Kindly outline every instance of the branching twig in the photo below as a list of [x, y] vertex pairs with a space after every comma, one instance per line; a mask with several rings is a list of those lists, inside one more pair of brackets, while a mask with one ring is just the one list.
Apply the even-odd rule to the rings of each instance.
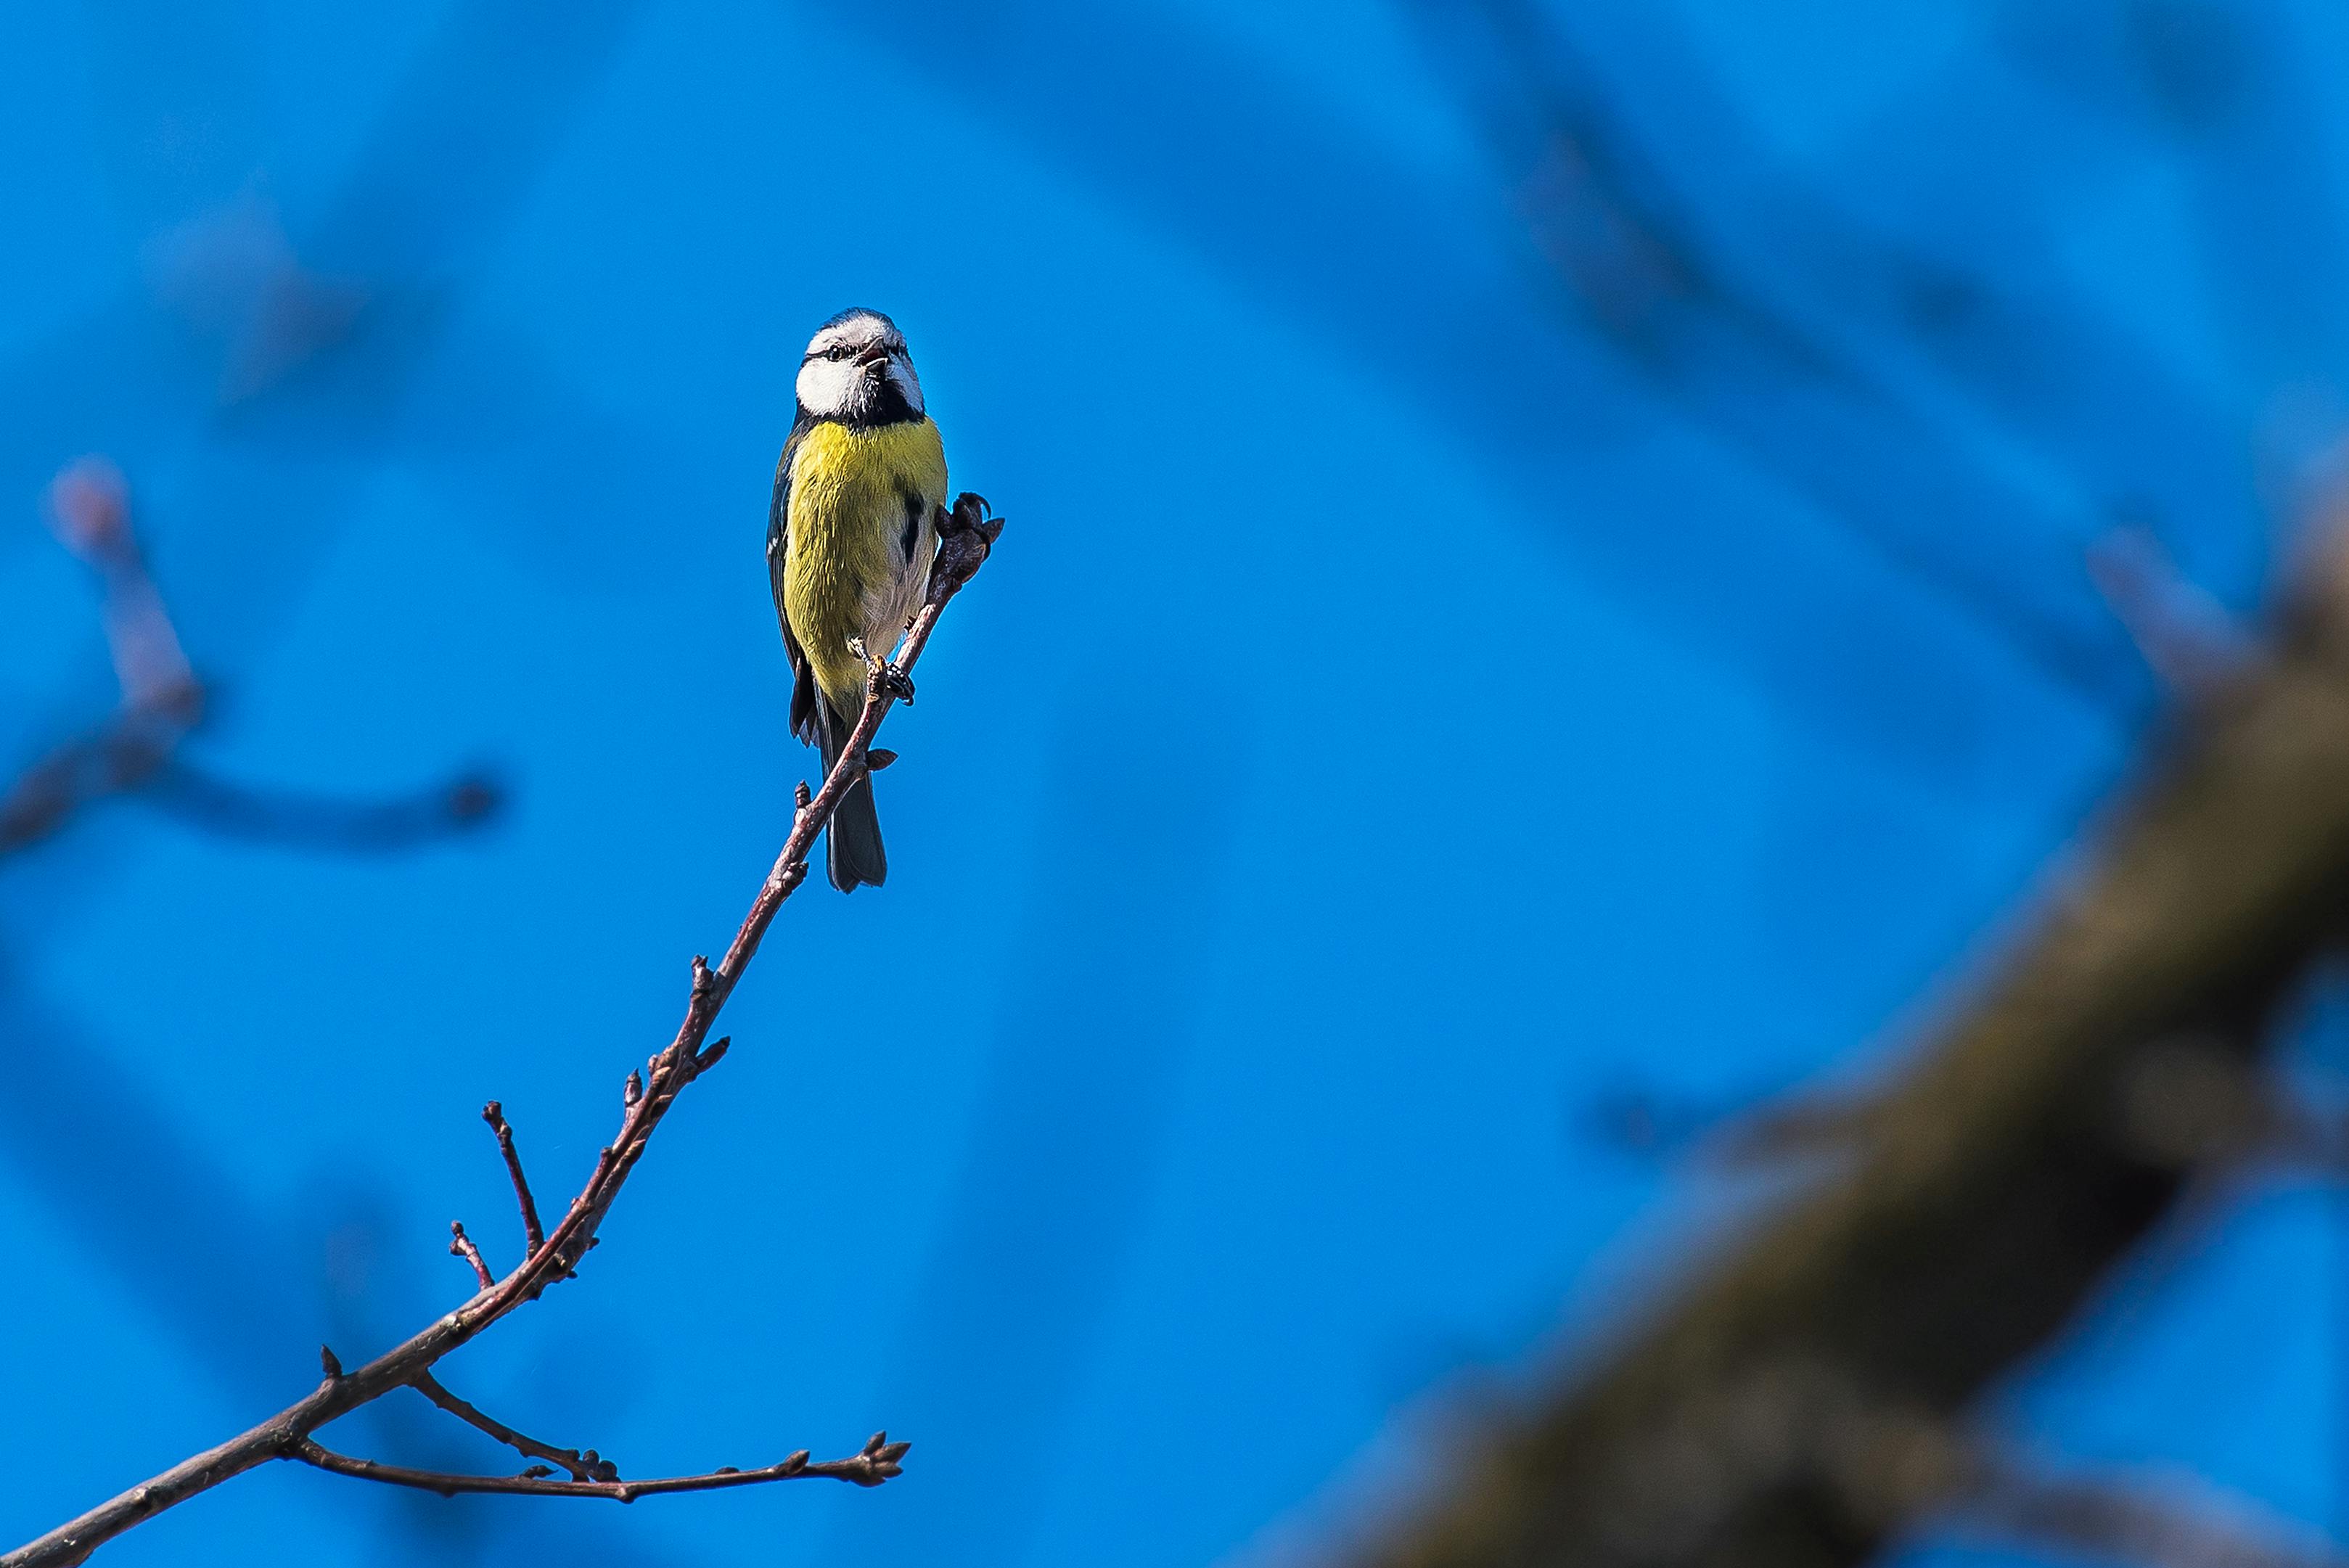
[[[559, 1481], [543, 1477], [485, 1478], [404, 1470], [333, 1454], [310, 1439], [318, 1429], [400, 1387], [411, 1386], [442, 1358], [569, 1274], [595, 1243], [597, 1229], [677, 1096], [724, 1057], [727, 1039], [707, 1043], [710, 1029], [783, 902], [805, 880], [812, 846], [847, 789], [868, 769], [867, 748], [893, 700], [878, 668], [868, 682], [864, 707], [821, 789], [800, 799], [786, 842], [727, 951], [714, 968], [697, 956], [686, 1015], [670, 1045], [652, 1058], [641, 1095], [627, 1106], [618, 1135], [598, 1156], [594, 1171], [561, 1219], [516, 1268], [418, 1334], [356, 1370], [341, 1374], [329, 1359], [326, 1377], [311, 1394], [246, 1432], [183, 1462], [1, 1558], [0, 1568], [52, 1568], [83, 1562], [95, 1548], [147, 1519], [273, 1459], [296, 1460], [333, 1472], [441, 1491], [483, 1491], [616, 1499], [817, 1476], [872, 1486], [895, 1474], [905, 1447], [877, 1437], [854, 1459], [816, 1464], [792, 1460], [770, 1468], [639, 1482]], [[944, 607], [978, 569], [1001, 527], [977, 496], [965, 495], [940, 524], [940, 547], [925, 604], [907, 631], [897, 665], [909, 672], [917, 661]]]
[[121, 698], [112, 717], [34, 762], [0, 797], [0, 855], [26, 847], [54, 834], [82, 808], [107, 798], [137, 794], [202, 826], [227, 836], [342, 851], [376, 852], [399, 849], [486, 824], [503, 803], [495, 780], [472, 773], [405, 798], [369, 801], [264, 791], [215, 777], [185, 760], [181, 746], [206, 716], [210, 695], [189, 664], [160, 587], [151, 575], [131, 521], [128, 486], [114, 465], [93, 456], [70, 465], [55, 479], [48, 492], [48, 520], [57, 538], [97, 574], [103, 593], [101, 614]]
[[619, 1480], [616, 1467], [594, 1450], [559, 1449], [508, 1427], [448, 1390], [429, 1371], [419, 1372], [409, 1384], [435, 1405], [528, 1458], [553, 1461], [569, 1471], [574, 1480], [585, 1482], [612, 1482]]
[[887, 1441], [885, 1432], [875, 1434], [857, 1455], [839, 1460], [812, 1461], [807, 1450], [800, 1450], [775, 1465], [754, 1470], [722, 1469], [698, 1475], [635, 1480], [561, 1480], [548, 1478], [543, 1466], [512, 1477], [475, 1476], [389, 1465], [336, 1453], [305, 1438], [294, 1442], [287, 1456], [336, 1474], [454, 1496], [466, 1492], [605, 1499], [628, 1503], [644, 1495], [714, 1490], [798, 1479], [833, 1479], [872, 1488], [901, 1473], [900, 1460], [911, 1444]]

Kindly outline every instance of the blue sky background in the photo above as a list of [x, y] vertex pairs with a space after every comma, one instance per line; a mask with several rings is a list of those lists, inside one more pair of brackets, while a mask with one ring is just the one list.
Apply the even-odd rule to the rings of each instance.
[[[113, 700], [91, 587], [39, 523], [40, 486], [84, 451], [120, 463], [191, 655], [222, 696], [191, 755], [242, 779], [364, 796], [492, 765], [515, 799], [489, 833], [389, 859], [232, 844], [123, 802], [0, 868], [0, 1043], [16, 1109], [0, 1132], [0, 1538], [25, 1538], [306, 1391], [320, 1338], [356, 1362], [463, 1297], [444, 1226], [461, 1215], [502, 1268], [518, 1245], [481, 1101], [504, 1100], [545, 1199], [574, 1191], [616, 1119], [621, 1078], [674, 1030], [691, 954], [722, 948], [770, 861], [809, 759], [784, 732], [787, 678], [760, 562], [767, 490], [806, 333], [847, 303], [888, 309], [908, 332], [955, 474], [1011, 519], [1001, 551], [936, 639], [879, 792], [895, 872], [885, 892], [795, 899], [726, 1016], [736, 1049], [664, 1132], [583, 1274], [443, 1367], [449, 1384], [521, 1425], [649, 1474], [852, 1449], [876, 1426], [916, 1442], [905, 1480], [875, 1493], [804, 1486], [609, 1506], [412, 1497], [273, 1466], [136, 1531], [108, 1563], [1188, 1564], [1276, 1558], [1384, 1479], [1414, 1474], [1447, 1412], [1624, 1317], [1734, 1210], [1735, 1185], [1609, 1136], [1609, 1106], [1722, 1109], [1881, 1062], [1996, 941], [2158, 709], [2081, 565], [2088, 543], [2133, 521], [2227, 603], [2252, 605], [2342, 412], [2349, 15], [2318, 3], [1611, 0], [1526, 10], [1514, 35], [1432, 5], [231, 5], [16, 7], [0, 31], [0, 748], [29, 760]], [[2070, 1344], [1997, 1397], [1990, 1418], [2051, 1455], [2189, 1470], [2315, 1528], [2349, 1517], [2341, 1334], [2348, 1236], [2324, 1189], [2281, 1181], [2215, 1195], [2127, 1272]], [[509, 1468], [511, 1460], [404, 1398], [332, 1430], [340, 1447], [416, 1462]], [[2302, 1057], [2321, 1084], [2337, 1030], [2314, 1023]], [[1934, 1539], [1914, 1562], [2009, 1561]]]

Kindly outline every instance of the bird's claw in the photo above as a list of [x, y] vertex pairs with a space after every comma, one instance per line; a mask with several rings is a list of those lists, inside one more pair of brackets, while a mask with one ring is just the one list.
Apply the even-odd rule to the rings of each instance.
[[854, 655], [864, 661], [867, 667], [872, 690], [888, 695], [910, 707], [915, 700], [915, 688], [911, 678], [902, 667], [872, 653], [862, 637], [850, 637], [847, 645]]
[[957, 497], [949, 516], [949, 528], [940, 531], [975, 531], [989, 545], [1000, 534], [1002, 520], [990, 516], [991, 509], [984, 497], [973, 492], [964, 492]]

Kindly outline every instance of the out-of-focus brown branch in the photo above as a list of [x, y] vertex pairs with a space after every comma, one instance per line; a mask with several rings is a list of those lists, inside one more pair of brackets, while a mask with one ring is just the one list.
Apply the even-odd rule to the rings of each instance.
[[2342, 1554], [2261, 1519], [2232, 1517], [2239, 1510], [2191, 1507], [2171, 1489], [2097, 1477], [2043, 1474], [2037, 1466], [2010, 1460], [1989, 1470], [1974, 1497], [1958, 1500], [1951, 1509], [1955, 1522], [2021, 1545], [2056, 1548], [2070, 1556], [2142, 1568], [2344, 1568]]
[[[1930, 1512], [2019, 1487], [1959, 1500], [1931, 1489], [1869, 1489], [1850, 1467], [1799, 1461], [1801, 1413], [1820, 1386], [1851, 1407], [1953, 1425], [1983, 1390], [2060, 1333], [2115, 1264], [2175, 1211], [2190, 1181], [2216, 1165], [2292, 1142], [2291, 1115], [2259, 1092], [2275, 1015], [2339, 937], [2349, 905], [2349, 544], [2337, 530], [2287, 602], [2272, 645], [2173, 728], [1968, 998], [1940, 1009], [1908, 1068], [1843, 1117], [1835, 1153], [1608, 1346], [1462, 1448], [1448, 1479], [1382, 1533], [1344, 1554], [1353, 1568], [1483, 1568], [1565, 1563], [1593, 1568], [1841, 1568], [1864, 1562]], [[2339, 1137], [2300, 1136], [2307, 1147], [2339, 1149]]]
[[[2091, 1561], [2161, 1568], [2349, 1568], [2344, 1558], [2250, 1508], [2195, 1508], [2174, 1481], [2157, 1486], [2129, 1475], [2057, 1468], [1913, 1404], [1880, 1404], [1828, 1362], [1779, 1362], [1758, 1366], [1709, 1391], [1669, 1432], [1670, 1444], [1648, 1457], [1668, 1467], [1665, 1481], [1681, 1488], [1681, 1507], [1637, 1542], [1600, 1538], [1549, 1561], [1577, 1563], [1626, 1560], [1674, 1563], [1723, 1522], [1721, 1511], [1741, 1489], [1800, 1484], [1834, 1498], [1849, 1525], [1889, 1538], [1928, 1517], [1945, 1520], [1966, 1534]], [[1751, 1559], [1775, 1563], [1801, 1549], [1827, 1550], [1826, 1542], [1795, 1539]], [[1696, 1559], [1727, 1563], [1747, 1559], [1724, 1554]]]
[[2190, 703], [2211, 701], [2255, 663], [2258, 651], [2214, 597], [2180, 573], [2156, 535], [2142, 526], [2124, 526], [2098, 540], [2087, 552], [2086, 565], [2093, 583], [2152, 671], [2170, 691]]
[[59, 541], [91, 569], [100, 583], [102, 618], [121, 699], [112, 717], [31, 764], [0, 797], [0, 856], [27, 847], [54, 834], [82, 808], [110, 797], [137, 795], [200, 825], [232, 837], [345, 851], [391, 851], [477, 827], [493, 818], [502, 800], [496, 782], [475, 773], [399, 799], [358, 801], [260, 790], [220, 779], [187, 761], [181, 745], [204, 720], [210, 695], [191, 666], [132, 524], [127, 483], [112, 464], [93, 456], [71, 465], [53, 480], [47, 496], [47, 520]]
[[51, 835], [83, 804], [142, 787], [163, 765], [202, 716], [205, 694], [190, 668], [131, 525], [127, 487], [119, 471], [103, 459], [90, 457], [67, 468], [52, 481], [47, 497], [47, 517], [57, 538], [97, 573], [102, 589], [102, 618], [121, 696], [120, 707], [109, 721], [34, 762], [0, 798], [0, 854], [21, 848]]
[[57, 539], [98, 573], [104, 592], [103, 621], [125, 709], [165, 713], [181, 707], [197, 684], [131, 524], [128, 486], [119, 471], [105, 459], [91, 456], [68, 466], [52, 482], [48, 495], [48, 520]]
[[1862, 1408], [1816, 1384], [1792, 1402], [1805, 1408], [1807, 1429], [1793, 1432], [1784, 1455], [1797, 1464], [1815, 1464], [1826, 1483], [1838, 1490], [1856, 1516], [1898, 1532], [1922, 1516], [1939, 1515], [1964, 1533], [2082, 1560], [2152, 1568], [2344, 1568], [2344, 1560], [2312, 1538], [2242, 1506], [2199, 1507], [2170, 1478], [2159, 1485], [2128, 1475], [2061, 1468], [1920, 1411]]
[[195, 765], [181, 752], [165, 758], [143, 782], [139, 798], [160, 810], [228, 839], [321, 851], [357, 854], [388, 853], [467, 832], [490, 824], [504, 806], [504, 789], [490, 775], [470, 772], [401, 797], [364, 800], [258, 788], [224, 779]]
[[2344, 1559], [2250, 1508], [2207, 1509], [2193, 1506], [2173, 1480], [2158, 1486], [2128, 1475], [2062, 1469], [1917, 1408], [1869, 1407], [1825, 1368], [1781, 1367], [1743, 1388], [1752, 1434], [1768, 1431], [1779, 1440], [1774, 1454], [1750, 1448], [1746, 1459], [1808, 1474], [1838, 1495], [1855, 1520], [1897, 1533], [1923, 1517], [1939, 1516], [1964, 1533], [2078, 1559], [2152, 1568], [2344, 1568]]
[[[413, 1386], [442, 1358], [572, 1273], [596, 1241], [596, 1231], [679, 1093], [723, 1058], [729, 1041], [708, 1041], [711, 1027], [785, 899], [803, 882], [812, 844], [847, 789], [868, 769], [868, 746], [893, 701], [885, 667], [875, 665], [863, 709], [833, 768], [812, 798], [802, 788], [787, 840], [727, 951], [715, 967], [696, 956], [685, 1017], [670, 1044], [651, 1058], [639, 1092], [624, 1095], [624, 1122], [563, 1217], [506, 1276], [485, 1284], [471, 1299], [410, 1338], [355, 1370], [345, 1372], [329, 1352], [323, 1357], [326, 1377], [311, 1394], [246, 1432], [183, 1462], [1, 1558], [0, 1568], [54, 1568], [83, 1562], [96, 1547], [156, 1514], [271, 1460], [293, 1460], [341, 1474], [446, 1492], [494, 1491], [615, 1499], [808, 1478], [828, 1478], [873, 1486], [895, 1475], [907, 1445], [878, 1436], [853, 1459], [812, 1464], [800, 1454], [770, 1468], [636, 1482], [464, 1476], [386, 1466], [332, 1453], [312, 1440], [319, 1428], [399, 1387]], [[940, 521], [940, 543], [926, 602], [906, 634], [896, 668], [910, 673], [945, 606], [979, 568], [1002, 528], [977, 496], [964, 495]], [[527, 1192], [516, 1154], [507, 1161], [520, 1191]]]

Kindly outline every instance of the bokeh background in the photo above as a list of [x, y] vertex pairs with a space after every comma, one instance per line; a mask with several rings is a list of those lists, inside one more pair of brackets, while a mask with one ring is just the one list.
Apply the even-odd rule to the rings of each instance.
[[[620, 1078], [673, 1031], [692, 954], [721, 948], [767, 867], [802, 776], [761, 556], [768, 488], [805, 335], [845, 304], [883, 307], [907, 330], [955, 473], [1011, 519], [1001, 550], [936, 639], [879, 790], [895, 872], [884, 892], [796, 899], [727, 1013], [735, 1051], [661, 1138], [582, 1275], [442, 1367], [450, 1385], [518, 1423], [647, 1474], [914, 1439], [906, 1477], [879, 1492], [798, 1485], [635, 1506], [419, 1498], [273, 1466], [134, 1532], [108, 1563], [1198, 1564], [1275, 1560], [1430, 1463], [1453, 1417], [1625, 1316], [1736, 1210], [1739, 1181], [1677, 1157], [1688, 1132], [1789, 1089], [1867, 1073], [2002, 929], [2127, 762], [2162, 698], [2083, 565], [2096, 542], [2135, 528], [2237, 612], [2255, 605], [2344, 420], [2349, 13], [2318, 0], [1508, 0], [654, 5], [228, 2], [15, 6], [0, 42], [0, 744], [12, 769], [103, 716], [115, 699], [92, 586], [40, 521], [42, 485], [84, 452], [116, 461], [214, 713], [190, 751], [237, 777], [357, 798], [487, 766], [511, 794], [487, 830], [387, 855], [251, 843], [116, 800], [0, 867], [0, 1539], [27, 1537], [305, 1391], [322, 1338], [356, 1361], [463, 1297], [445, 1225], [462, 1215], [501, 1267], [518, 1245], [481, 1101], [503, 1099], [546, 1201], [574, 1190], [617, 1118]], [[1986, 1417], [2040, 1452], [2189, 1472], [2315, 1530], [2349, 1522], [2349, 1232], [2327, 1186], [2277, 1175], [2193, 1208]], [[334, 1429], [340, 1447], [414, 1462], [504, 1469], [506, 1457], [404, 1396]], [[2349, 1047], [2318, 1006], [2292, 1058], [2319, 1091]], [[1907, 1562], [2022, 1561], [1929, 1534]]]

